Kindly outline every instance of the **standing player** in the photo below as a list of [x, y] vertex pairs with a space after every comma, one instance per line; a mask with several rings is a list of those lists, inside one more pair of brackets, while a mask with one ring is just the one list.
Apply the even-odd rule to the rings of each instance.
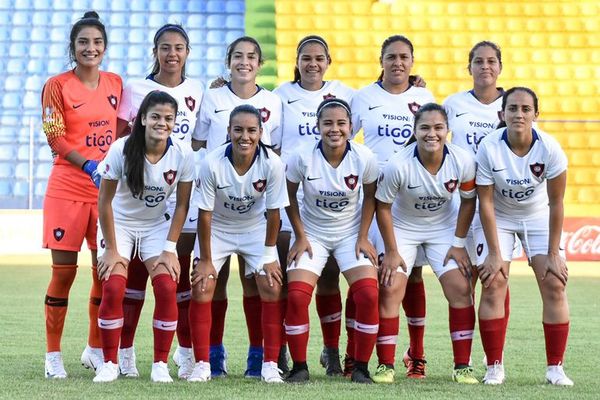
[[502, 355], [506, 328], [503, 302], [506, 294], [512, 252], [516, 236], [520, 239], [536, 277], [543, 303], [543, 323], [546, 347], [547, 365], [546, 380], [553, 385], [571, 386], [574, 382], [566, 376], [562, 368], [569, 330], [569, 312], [566, 291], [568, 272], [563, 253], [559, 246], [564, 214], [563, 201], [566, 183], [567, 158], [555, 139], [543, 132], [533, 128], [533, 123], [538, 115], [538, 98], [530, 88], [516, 87], [505, 92], [502, 101], [502, 116], [507, 126], [490, 134], [480, 143], [477, 155], [478, 168], [477, 179], [481, 226], [475, 233], [477, 248], [479, 276], [483, 285], [479, 309], [479, 324], [482, 342], [486, 355], [488, 367], [484, 380], [485, 384], [502, 384], [505, 378]]
[[[313, 35], [302, 38], [297, 47], [296, 63], [293, 81], [284, 83], [273, 91], [281, 98], [283, 110], [280, 128], [274, 132], [272, 139], [273, 144], [280, 149], [282, 159], [285, 163], [300, 147], [318, 142], [321, 138], [316, 123], [316, 110], [322, 101], [329, 98], [340, 98], [349, 102], [353, 96], [354, 90], [338, 81], [323, 81], [324, 76], [331, 62], [328, 45], [322, 37]], [[339, 270], [334, 258], [331, 256], [317, 283], [316, 297], [316, 307], [321, 323], [324, 347], [320, 359], [321, 364], [326, 368], [327, 375], [338, 375], [342, 373], [339, 354], [339, 342], [342, 307], [339, 286]], [[282, 225], [278, 242], [281, 263], [286, 262], [292, 228], [285, 212], [282, 216]], [[298, 190], [297, 197], [300, 207], [302, 198], [302, 188]], [[349, 341], [353, 329], [353, 325], [349, 329]]]
[[[200, 113], [200, 106], [203, 94], [203, 86], [201, 82], [185, 77], [186, 60], [189, 54], [189, 38], [181, 25], [167, 24], [157, 30], [154, 36], [153, 54], [155, 59], [151, 74], [144, 79], [133, 80], [126, 85], [119, 111], [119, 137], [128, 130], [128, 125], [132, 124], [138, 112], [141, 103], [148, 93], [155, 90], [161, 90], [173, 96], [178, 101], [178, 114], [171, 138], [181, 141], [191, 149], [191, 137]], [[178, 242], [177, 250], [179, 263], [181, 267], [181, 277], [178, 284], [177, 293], [178, 319], [177, 330], [178, 346], [173, 358], [179, 367], [178, 376], [186, 380], [193, 368], [192, 346], [188, 319], [190, 296], [190, 288], [189, 273], [191, 260], [190, 255], [193, 249], [197, 222], [197, 210], [191, 208]], [[148, 276], [145, 266], [138, 257], [134, 257], [129, 265], [128, 279], [124, 302], [124, 322], [119, 353], [119, 365], [121, 374], [130, 377], [138, 377], [135, 353], [133, 345], [135, 333], [144, 301]], [[177, 196], [174, 192], [168, 200], [168, 213], [173, 215]]]
[[[170, 137], [175, 125], [178, 107], [177, 101], [166, 92], [154, 91], [148, 94], [141, 104], [130, 135], [115, 142], [104, 161], [97, 167], [102, 176], [98, 203], [99, 220], [102, 231], [98, 238], [101, 245], [98, 269], [99, 277], [105, 281], [103, 285], [103, 296], [99, 311], [98, 324], [101, 330], [104, 361], [93, 382], [109, 382], [118, 379], [117, 351], [123, 324], [123, 300], [128, 272], [127, 268], [131, 254], [139, 254], [151, 277], [155, 298], [155, 307], [153, 319], [154, 345], [154, 360], [150, 379], [155, 382], [172, 382], [167, 366], [168, 356], [177, 323], [176, 289], [180, 274], [176, 245], [187, 215], [192, 183], [194, 179], [194, 156], [189, 146]], [[167, 199], [176, 189], [177, 193], [176, 207], [172, 216], [167, 213]]]
[[55, 157], [44, 202], [44, 222], [43, 247], [51, 249], [52, 263], [52, 273], [45, 299], [47, 353], [45, 363], [46, 378], [66, 378], [67, 374], [63, 365], [60, 343], [67, 309], [69, 292], [76, 275], [78, 254], [85, 237], [92, 254], [92, 288], [90, 293], [89, 312], [90, 321], [88, 343], [81, 357], [82, 364], [87, 368], [97, 368], [102, 362], [100, 334], [97, 325], [97, 316], [102, 290], [96, 273], [97, 187], [100, 179], [96, 172], [96, 167], [115, 138], [117, 119], [117, 107], [120, 101], [122, 86], [121, 78], [116, 75], [98, 70], [108, 44], [106, 31], [96, 12], [90, 11], [74, 24], [70, 33], [69, 53], [71, 61], [77, 64], [74, 69], [51, 78], [46, 82], [42, 92], [43, 128]]
[[[334, 98], [323, 101], [319, 106], [316, 113], [321, 140], [313, 144], [305, 150], [296, 152], [287, 162], [288, 193], [290, 198], [290, 206], [287, 211], [294, 230], [295, 239], [288, 255], [288, 296], [285, 326], [290, 351], [294, 364], [287, 381], [295, 383], [308, 381], [307, 350], [309, 331], [309, 316], [308, 309], [314, 287], [329, 257], [333, 255], [348, 282], [355, 306], [355, 365], [351, 380], [360, 383], [372, 383], [368, 370], [368, 362], [375, 344], [378, 327], [378, 294], [375, 250], [367, 237], [375, 209], [374, 195], [378, 173], [377, 160], [371, 151], [362, 145], [351, 142], [352, 128], [350, 106], [343, 100]], [[300, 182], [303, 186], [304, 196], [301, 210], [299, 210], [296, 195]]]
[[214, 293], [219, 272], [228, 257], [235, 253], [245, 259], [244, 279], [254, 279], [260, 295], [262, 314], [260, 322], [264, 336], [264, 360], [261, 366], [261, 379], [268, 383], [283, 383], [277, 365], [281, 342], [284, 307], [282, 299], [283, 274], [277, 259], [276, 240], [280, 222], [279, 209], [289, 204], [285, 190], [285, 168], [278, 156], [260, 141], [263, 131], [260, 112], [250, 105], [240, 105], [231, 110], [228, 131], [230, 142], [215, 149], [203, 161], [198, 182], [196, 201], [199, 210], [198, 231], [203, 233], [199, 236], [200, 254], [192, 276], [192, 301], [190, 309], [190, 317], [196, 365], [188, 380], [192, 382], [204, 382], [211, 379], [211, 367], [209, 363], [209, 352], [211, 317], [211, 300]]
[[[407, 146], [391, 158], [382, 173], [376, 195], [378, 201], [377, 218], [385, 249], [384, 256], [379, 269], [381, 286], [387, 289], [381, 291], [380, 310], [397, 310], [404, 294], [405, 285], [417, 255], [417, 248], [421, 246], [434, 272], [438, 278], [449, 305], [449, 323], [454, 359], [453, 380], [459, 383], [473, 384], [478, 382], [473, 373], [473, 368], [469, 366], [472, 340], [475, 322], [475, 312], [472, 300], [469, 279], [471, 264], [465, 249], [465, 240], [475, 209], [475, 163], [471, 155], [455, 145], [445, 143], [448, 133], [446, 113], [441, 106], [432, 103], [422, 106], [415, 115], [414, 138]], [[452, 200], [458, 189], [461, 198], [458, 216]]]
[[[396, 35], [388, 38], [382, 43], [380, 61], [383, 70], [378, 81], [358, 91], [352, 101], [353, 124], [355, 131], [363, 128], [365, 144], [376, 154], [381, 169], [395, 152], [400, 151], [413, 133], [414, 116], [420, 106], [426, 103], [434, 102], [434, 97], [428, 89], [411, 85], [409, 77], [414, 61], [412, 43], [404, 36]], [[410, 339], [410, 347], [404, 354], [404, 362], [407, 368], [407, 376], [411, 378], [425, 378], [425, 364], [423, 344], [425, 321], [425, 293], [420, 266], [426, 262], [418, 256], [416, 266], [408, 282], [403, 304], [408, 323], [408, 328]], [[396, 345], [399, 328], [399, 309], [380, 308], [380, 330], [378, 334], [377, 351], [380, 367], [372, 379], [378, 383], [390, 383], [394, 381], [394, 367]], [[382, 293], [382, 296], [399, 296], [399, 293]], [[389, 287], [383, 287], [379, 289], [384, 292], [391, 291]]]
[[[236, 106], [248, 104], [259, 110], [263, 129], [261, 141], [266, 145], [271, 145], [271, 134], [279, 127], [281, 119], [281, 101], [278, 96], [256, 84], [256, 77], [263, 62], [262, 51], [258, 42], [253, 38], [245, 36], [233, 41], [228, 47], [225, 61], [230, 73], [230, 80], [224, 86], [206, 91], [202, 104], [200, 118], [193, 132], [193, 145], [195, 149], [203, 147], [210, 151], [222, 145], [227, 139], [229, 115]], [[245, 376], [251, 378], [260, 378], [262, 363], [262, 336], [260, 320], [262, 306], [255, 280], [246, 279], [244, 273], [243, 260], [237, 257], [240, 265], [239, 272], [243, 290], [243, 304], [249, 336], [250, 345]], [[213, 377], [227, 375], [226, 352], [223, 343], [223, 335], [226, 311], [228, 303], [226, 289], [229, 273], [228, 261], [222, 268], [212, 302], [211, 355], [211, 367]]]

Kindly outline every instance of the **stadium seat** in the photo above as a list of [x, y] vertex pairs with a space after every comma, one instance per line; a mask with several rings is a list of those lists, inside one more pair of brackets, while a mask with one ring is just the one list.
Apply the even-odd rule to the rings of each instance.
[[36, 9], [37, 10], [46, 10], [50, 9], [52, 4], [51, 0], [33, 0], [32, 8]]
[[18, 179], [28, 179], [29, 177], [29, 164], [25, 162], [21, 162], [16, 165], [15, 172], [15, 177]]
[[227, 76], [227, 71], [222, 61], [221, 62], [217, 62], [213, 61], [208, 63], [206, 74], [208, 81], [209, 82], [219, 76]]
[[20, 93], [16, 92], [10, 94], [6, 94], [4, 97], [3, 95], [2, 105], [4, 109], [5, 112], [10, 110], [12, 112], [18, 112], [21, 108], [22, 105]]
[[117, 74], [121, 76], [123, 76], [126, 71], [126, 68], [123, 61], [119, 60], [112, 60], [110, 61], [109, 61], [106, 67], [106, 70]]
[[225, 39], [225, 36], [224, 31], [220, 30], [212, 29], [207, 32], [206, 37], [206, 43], [212, 45], [216, 45], [223, 44]]
[[228, 13], [236, 13], [242, 15], [244, 14], [245, 8], [245, 2], [243, 1], [234, 0], [230, 0], [226, 2], [225, 3], [225, 12]]
[[148, 21], [148, 25], [150, 29], [155, 30], [159, 28], [167, 22], [167, 16], [161, 13], [152, 13], [149, 17]]
[[54, 75], [59, 73], [66, 69], [67, 64], [66, 63], [66, 62], [60, 59], [50, 59], [47, 64], [47, 74], [50, 75]]
[[[9, 144], [4, 144], [0, 145], [0, 161], [14, 160], [15, 153], [14, 146]], [[4, 165], [4, 163], [0, 163], [0, 165]]]
[[206, 26], [206, 15], [200, 14], [191, 14], [187, 17], [187, 21], [185, 27], [188, 31], [188, 35], [190, 29], [204, 29]]
[[13, 191], [13, 189], [10, 181], [2, 179], [1, 181], [0, 179], [0, 196], [7, 197], [11, 195]]
[[151, 57], [151, 50], [146, 46], [139, 45], [137, 46], [127, 46], [128, 52], [127, 56], [122, 58], [127, 58], [129, 62], [130, 61], [135, 60], [140, 60], [145, 61], [146, 57]]
[[187, 29], [187, 33], [189, 38], [192, 49], [190, 56], [194, 55], [198, 52], [197, 51], [198, 44], [205, 42], [206, 32], [205, 30], [199, 29], [189, 29], [191, 28], [195, 28], [194, 26], [190, 25], [187, 26], [191, 27]]
[[143, 76], [145, 71], [145, 67], [143, 62], [139, 61], [135, 61], [127, 63], [127, 73], [128, 77], [132, 77], [137, 78]]
[[35, 184], [34, 191], [34, 195], [37, 196], [41, 197], [45, 196], [47, 185], [47, 181], [40, 181]]
[[146, 43], [146, 35], [143, 29], [131, 29], [129, 32], [129, 43], [134, 45]]
[[206, 24], [207, 28], [212, 29], [220, 29], [224, 28], [226, 23], [226, 19], [225, 15], [219, 14], [212, 14], [207, 17]]
[[225, 57], [225, 49], [219, 46], [209, 46], [206, 53], [206, 58], [209, 60], [215, 60], [224, 61]]
[[24, 96], [23, 99], [23, 107], [26, 109], [38, 111], [40, 107], [40, 93], [31, 91], [27, 91]]
[[[110, 15], [109, 26], [116, 27], [125, 27], [129, 25], [129, 21], [131, 17], [133, 16], [123, 12], [114, 12]], [[114, 2], [117, 3], [123, 3], [121, 2]]]
[[[18, 181], [14, 183], [13, 190], [13, 195], [16, 196], [23, 197], [28, 196], [29, 190], [29, 186], [27, 181]], [[28, 178], [23, 178], [26, 179]]]
[[187, 4], [187, 12], [190, 13], [196, 13], [203, 14], [207, 12], [207, 2], [205, 1], [188, 1]]
[[168, 11], [172, 13], [174, 12], [176, 13], [180, 13], [187, 12], [187, 1], [183, 0], [169, 0], [168, 3]]
[[38, 179], [45, 179], [47, 180], [50, 174], [51, 168], [52, 168], [52, 164], [48, 162], [44, 162], [38, 164], [35, 171], [35, 178]]
[[177, 24], [183, 25], [186, 19], [186, 14], [176, 13], [172, 13], [168, 15], [167, 21], [168, 23]]
[[21, 90], [23, 86], [23, 79], [19, 76], [14, 75], [12, 76], [7, 76], [5, 81], [4, 84], [4, 90], [10, 92], [14, 91]]

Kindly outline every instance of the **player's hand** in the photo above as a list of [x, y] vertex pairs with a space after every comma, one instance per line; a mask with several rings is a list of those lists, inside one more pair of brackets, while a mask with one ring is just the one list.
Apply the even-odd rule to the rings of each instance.
[[409, 83], [417, 87], [421, 87], [425, 88], [426, 86], [426, 82], [421, 76], [417, 75], [410, 75], [409, 78]]
[[407, 269], [405, 262], [397, 251], [385, 252], [381, 265], [379, 266], [380, 284], [388, 287], [393, 285], [395, 277], [397, 273], [397, 268], [401, 267], [406, 273]]
[[453, 259], [457, 264], [461, 273], [468, 279], [472, 278], [471, 277], [471, 271], [472, 267], [470, 259], [468, 253], [464, 247], [457, 247], [451, 246], [448, 251], [445, 257], [443, 264], [445, 267], [450, 259]]
[[120, 264], [125, 268], [126, 268], [128, 264], [127, 260], [120, 256], [117, 251], [113, 250], [106, 250], [102, 256], [98, 258], [97, 270], [98, 278], [101, 280], [108, 280], [115, 265]]
[[293, 244], [288, 253], [287, 262], [288, 266], [292, 264], [292, 262], [297, 263], [300, 259], [302, 255], [307, 252], [311, 260], [313, 256], [312, 249], [310, 243], [305, 235], [304, 237], [296, 239]]
[[561, 281], [563, 285], [566, 285], [568, 280], [568, 268], [564, 259], [560, 255], [556, 254], [551, 254], [549, 253], [544, 264], [544, 271], [543, 275], [541, 279], [544, 280], [549, 272], [554, 275]]
[[158, 258], [155, 261], [152, 266], [152, 271], [162, 265], [167, 269], [167, 271], [173, 280], [178, 283], [180, 275], [180, 270], [181, 270], [178, 258], [176, 254], [172, 252], [166, 251], [162, 251]]
[[191, 277], [191, 285], [194, 286], [200, 283], [200, 289], [203, 293], [206, 289], [210, 280], [216, 281], [217, 277], [217, 273], [211, 260], [200, 260], [196, 265], [192, 272]]
[[479, 267], [479, 277], [484, 287], [488, 288], [493, 281], [497, 276], [500, 272], [505, 280], [509, 277], [505, 268], [505, 264], [500, 255], [498, 254], [488, 254], [485, 259], [483, 263]]
[[91, 177], [90, 178], [96, 187], [99, 188], [100, 186], [101, 179], [102, 179], [100, 174], [97, 170], [98, 162], [94, 160], [86, 160], [82, 166], [82, 170], [87, 174]]
[[355, 247], [356, 257], [358, 261], [360, 257], [360, 253], [364, 254], [370, 261], [374, 267], [378, 267], [377, 260], [377, 254], [376, 250], [372, 244], [367, 238], [363, 238], [359, 237]]
[[283, 273], [281, 269], [278, 260], [273, 262], [269, 263], [263, 265], [263, 270], [265, 273], [269, 287], [273, 287], [275, 282], [282, 286], [283, 286]]
[[209, 87], [210, 89], [219, 88], [226, 85], [229, 82], [223, 78], [225, 77], [220, 76], [218, 77], [212, 81]]

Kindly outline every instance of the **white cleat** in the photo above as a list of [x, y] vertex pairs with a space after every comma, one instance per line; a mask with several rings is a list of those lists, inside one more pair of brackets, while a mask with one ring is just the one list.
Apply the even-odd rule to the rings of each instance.
[[46, 353], [45, 360], [45, 377], [49, 379], [64, 379], [68, 376], [64, 368], [61, 352], [57, 351], [58, 352], [52, 352]]
[[571, 379], [567, 377], [563, 369], [562, 365], [552, 365], [547, 367], [546, 376], [547, 383], [554, 385], [563, 386], [573, 386], [574, 383]]
[[118, 356], [118, 361], [119, 365], [120, 373], [126, 377], [131, 378], [135, 378], [139, 377], [139, 372], [136, 366], [136, 356], [134, 346], [127, 348], [119, 349]]
[[172, 383], [173, 381], [169, 373], [168, 367], [165, 362], [160, 361], [152, 363], [151, 380], [152, 382], [161, 383]]
[[495, 364], [487, 367], [487, 371], [483, 379], [483, 383], [489, 385], [499, 385], [504, 383], [505, 378], [505, 374], [503, 364], [496, 362]]
[[195, 364], [192, 372], [188, 378], [187, 377], [188, 382], [206, 382], [211, 380], [211, 375], [210, 362], [199, 361], [195, 363]]
[[281, 370], [279, 370], [277, 362], [263, 362], [261, 370], [261, 380], [267, 383], [282, 383], [284, 382], [281, 376]]
[[118, 365], [110, 361], [109, 361], [102, 364], [97, 370], [96, 376], [94, 377], [93, 382], [98, 383], [102, 383], [111, 382], [116, 381], [119, 375], [119, 369]]
[[191, 374], [195, 366], [192, 348], [177, 346], [177, 348], [173, 355], [173, 359], [175, 363], [178, 367], [178, 377], [181, 379], [188, 379]]
[[81, 356], [81, 362], [83, 366], [87, 369], [91, 369], [96, 370], [102, 365], [104, 361], [103, 352], [101, 348], [94, 348], [87, 345], [86, 346]]

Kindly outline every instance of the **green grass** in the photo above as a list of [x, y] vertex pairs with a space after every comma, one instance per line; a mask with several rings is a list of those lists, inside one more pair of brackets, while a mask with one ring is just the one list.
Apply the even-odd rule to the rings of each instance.
[[[152, 384], [149, 379], [152, 351], [151, 313], [153, 305], [151, 290], [141, 320], [136, 342], [140, 378], [136, 380], [119, 379], [115, 384], [92, 384], [93, 372], [84, 369], [78, 362], [87, 337], [87, 301], [90, 279], [88, 267], [81, 266], [71, 293], [69, 312], [63, 338], [63, 354], [69, 378], [62, 381], [48, 381], [43, 376], [43, 361], [45, 349], [43, 299], [50, 272], [48, 266], [32, 258], [33, 267], [24, 265], [30, 260], [22, 259], [0, 259], [0, 327], [0, 398], [55, 399], [86, 398], [137, 398], [199, 398], [232, 399], [236, 398], [351, 399], [420, 399], [439, 398], [450, 399], [529, 398], [584, 399], [599, 398], [593, 383], [599, 376], [600, 311], [599, 302], [600, 279], [596, 273], [591, 276], [571, 276], [569, 283], [569, 294], [572, 314], [571, 333], [566, 360], [566, 370], [575, 383], [574, 388], [558, 388], [544, 384], [545, 358], [541, 316], [541, 302], [533, 277], [527, 273], [511, 276], [511, 297], [512, 311], [505, 353], [507, 380], [502, 387], [460, 386], [450, 381], [452, 358], [447, 323], [447, 307], [436, 279], [430, 273], [425, 276], [428, 298], [425, 346], [427, 355], [428, 378], [419, 382], [406, 380], [399, 366], [396, 384], [388, 386], [372, 385], [366, 386], [354, 385], [342, 378], [332, 379], [325, 377], [323, 369], [317, 364], [321, 344], [320, 331], [314, 310], [309, 350], [309, 364], [311, 368], [311, 384], [297, 386], [287, 385], [273, 386], [243, 379], [247, 341], [241, 303], [241, 291], [238, 279], [230, 279], [230, 299], [225, 334], [225, 344], [229, 353], [229, 377], [204, 384], [194, 384], [178, 381], [171, 385]], [[473, 347], [473, 360], [479, 377], [483, 376], [481, 344], [477, 334]], [[402, 321], [397, 356], [398, 361], [407, 344], [406, 327]], [[375, 369], [375, 356], [372, 356], [371, 371]], [[175, 367], [171, 365], [172, 376], [176, 375]], [[518, 266], [512, 272], [526, 269]], [[345, 346], [343, 333], [341, 348]], [[591, 269], [599, 266], [588, 264]]]

